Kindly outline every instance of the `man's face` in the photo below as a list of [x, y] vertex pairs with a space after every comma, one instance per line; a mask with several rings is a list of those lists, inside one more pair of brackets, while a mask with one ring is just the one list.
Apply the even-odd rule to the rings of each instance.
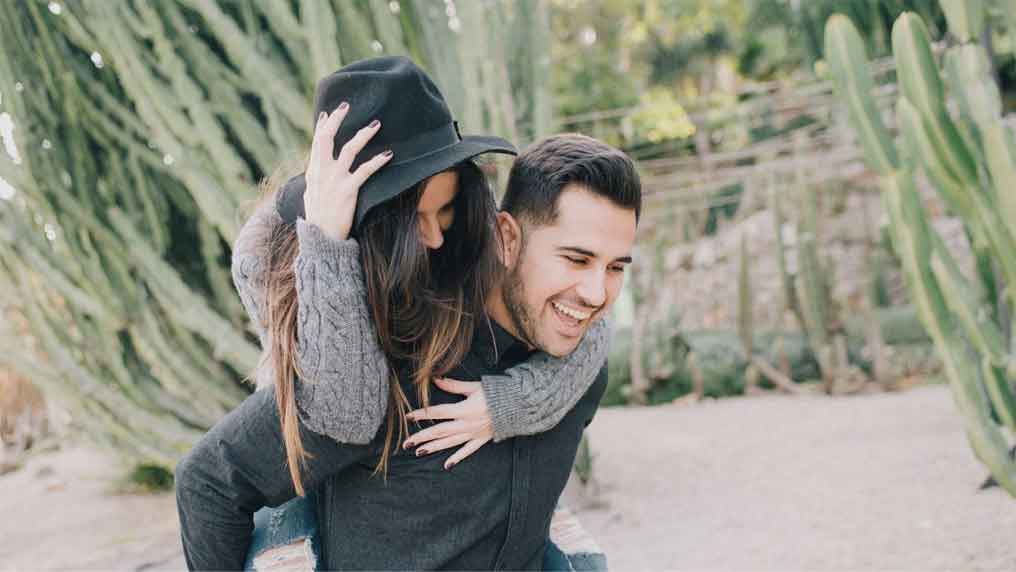
[[592, 323], [606, 312], [619, 294], [636, 235], [636, 220], [634, 210], [624, 209], [578, 185], [567, 185], [558, 198], [558, 218], [548, 225], [536, 225], [520, 222], [523, 240], [516, 241], [515, 252], [505, 256], [509, 269], [502, 286], [504, 301], [517, 336], [531, 346], [555, 356], [565, 356], [574, 350]]

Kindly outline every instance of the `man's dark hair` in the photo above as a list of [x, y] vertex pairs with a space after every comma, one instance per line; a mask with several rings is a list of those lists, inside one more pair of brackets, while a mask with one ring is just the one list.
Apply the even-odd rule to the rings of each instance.
[[548, 137], [526, 148], [513, 163], [501, 208], [516, 218], [540, 225], [553, 223], [556, 219], [558, 199], [563, 188], [569, 184], [577, 184], [623, 208], [634, 210], [637, 222], [641, 209], [641, 183], [633, 161], [624, 153], [596, 139], [576, 133], [567, 133]]

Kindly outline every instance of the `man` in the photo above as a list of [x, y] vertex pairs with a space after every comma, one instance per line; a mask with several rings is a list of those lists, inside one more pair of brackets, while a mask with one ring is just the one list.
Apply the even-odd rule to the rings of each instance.
[[[322, 537], [322, 566], [327, 569], [539, 569], [543, 559], [551, 516], [568, 477], [584, 427], [590, 422], [607, 383], [605, 367], [592, 387], [557, 426], [541, 434], [489, 444], [447, 473], [440, 456], [392, 456], [386, 477], [374, 476], [376, 446], [345, 445], [301, 429], [304, 446], [311, 455], [304, 474], [304, 485], [317, 490], [316, 505]], [[578, 135], [559, 135], [535, 144], [520, 155], [513, 166], [497, 227], [503, 246], [500, 259], [509, 271], [502, 283], [491, 295], [487, 305], [491, 328], [478, 328], [470, 352], [450, 376], [461, 380], [499, 373], [521, 362], [535, 349], [561, 356], [573, 351], [594, 320], [607, 312], [620, 291], [625, 267], [630, 260], [641, 203], [640, 183], [632, 162], [622, 153], [594, 139]], [[178, 465], [177, 492], [185, 554], [191, 569], [234, 569], [242, 566], [250, 538], [252, 513], [262, 506], [280, 504], [296, 496], [284, 462], [265, 464], [264, 458], [286, 458], [272, 391], [260, 391], [251, 396], [213, 428]]]

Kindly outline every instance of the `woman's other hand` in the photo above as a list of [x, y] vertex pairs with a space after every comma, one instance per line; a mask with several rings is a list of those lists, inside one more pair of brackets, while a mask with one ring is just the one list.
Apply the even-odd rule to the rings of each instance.
[[417, 456], [429, 454], [460, 445], [464, 445], [445, 461], [444, 469], [449, 469], [473, 453], [493, 438], [492, 421], [480, 382], [465, 382], [447, 378], [435, 379], [435, 384], [444, 391], [466, 396], [465, 400], [452, 404], [443, 404], [413, 411], [406, 416], [412, 421], [427, 420], [446, 420], [414, 434], [403, 444], [406, 449], [417, 445]]
[[376, 120], [362, 129], [342, 146], [337, 158], [333, 159], [334, 155], [335, 136], [349, 108], [348, 104], [343, 102], [329, 115], [322, 112], [315, 127], [309, 162], [306, 172], [306, 190], [304, 196], [305, 219], [316, 225], [329, 237], [340, 241], [349, 238], [359, 189], [367, 179], [391, 159], [393, 153], [388, 150], [363, 163], [354, 171], [349, 171], [359, 153], [380, 128], [380, 122]]

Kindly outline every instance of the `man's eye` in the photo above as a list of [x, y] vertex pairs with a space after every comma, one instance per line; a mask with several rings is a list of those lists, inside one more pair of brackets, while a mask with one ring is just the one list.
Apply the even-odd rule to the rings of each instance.
[[440, 209], [440, 213], [445, 214], [446, 214], [450, 213], [454, 211], [454, 206], [451, 202]]
[[612, 272], [617, 273], [623, 273], [625, 270], [625, 266], [611, 266], [607, 268]]
[[586, 260], [584, 258], [580, 258], [576, 257], [566, 256], [565, 258], [572, 263], [580, 265], [585, 264]]

